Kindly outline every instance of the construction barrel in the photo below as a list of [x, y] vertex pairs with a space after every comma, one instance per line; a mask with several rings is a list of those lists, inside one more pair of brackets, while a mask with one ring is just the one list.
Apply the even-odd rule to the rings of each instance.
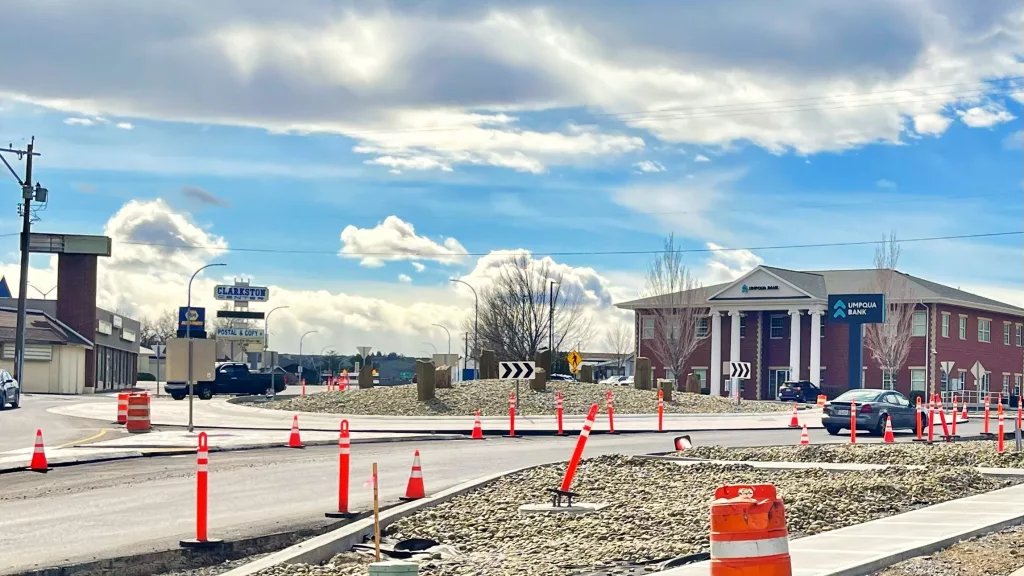
[[127, 410], [129, 393], [118, 393], [117, 398], [117, 417], [116, 424], [125, 424], [127, 420]]
[[778, 498], [774, 485], [731, 485], [718, 488], [711, 506], [710, 520], [711, 576], [793, 576], [788, 545], [788, 535], [783, 501]]
[[150, 406], [150, 396], [146, 393], [134, 393], [129, 395], [127, 410], [126, 431], [134, 433], [143, 432], [147, 432], [151, 430]]

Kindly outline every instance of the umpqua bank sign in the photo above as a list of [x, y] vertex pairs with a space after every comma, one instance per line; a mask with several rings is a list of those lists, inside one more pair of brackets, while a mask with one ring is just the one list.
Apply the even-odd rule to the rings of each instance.
[[741, 294], [748, 294], [751, 292], [774, 291], [779, 291], [779, 285], [752, 285], [745, 284], [741, 285]]

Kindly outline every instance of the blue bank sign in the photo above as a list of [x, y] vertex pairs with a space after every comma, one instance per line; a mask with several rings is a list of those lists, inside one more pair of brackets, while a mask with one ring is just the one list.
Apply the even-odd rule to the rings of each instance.
[[884, 294], [835, 294], [829, 296], [828, 308], [829, 312], [829, 321], [836, 323], [858, 324], [885, 323], [885, 301]]

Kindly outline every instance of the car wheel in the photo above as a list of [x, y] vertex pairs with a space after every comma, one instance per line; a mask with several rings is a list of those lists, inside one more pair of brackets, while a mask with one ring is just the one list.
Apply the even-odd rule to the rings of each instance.
[[213, 391], [210, 387], [206, 386], [199, 387], [198, 395], [201, 400], [210, 400], [213, 396]]
[[171, 394], [172, 399], [177, 400], [184, 400], [186, 396], [186, 394], [182, 393], [175, 393]]
[[6, 394], [4, 391], [0, 391], [0, 411], [5, 410], [6, 410], [6, 406], [7, 402]]
[[11, 401], [11, 407], [14, 409], [18, 409], [20, 406], [20, 391], [16, 391], [14, 396], [12, 400]]
[[875, 428], [871, 433], [877, 436], [883, 436], [885, 431], [887, 421], [889, 417], [886, 415], [880, 415], [877, 424]]
[[829, 426], [824, 427], [828, 433], [829, 434], [834, 436], [839, 434], [841, 428]]

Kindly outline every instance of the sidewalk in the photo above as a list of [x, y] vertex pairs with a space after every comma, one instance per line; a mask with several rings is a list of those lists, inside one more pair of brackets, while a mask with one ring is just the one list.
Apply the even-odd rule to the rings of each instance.
[[[303, 430], [337, 431], [341, 419], [347, 419], [351, 429], [367, 432], [469, 433], [473, 426], [473, 416], [404, 417], [390, 416], [344, 415], [299, 412], [299, 420]], [[290, 428], [294, 413], [229, 402], [223, 397], [206, 401], [194, 400], [193, 421], [199, 426], [239, 429], [285, 430]], [[674, 432], [720, 430], [788, 429], [791, 413], [728, 414], [665, 414], [664, 430]], [[151, 418], [154, 425], [185, 426], [188, 420], [188, 402], [163, 397], [152, 399]], [[116, 415], [116, 397], [105, 401], [94, 401], [50, 408], [51, 412], [67, 416], [112, 421]], [[657, 415], [625, 415], [615, 414], [615, 430], [623, 432], [651, 432], [657, 429]], [[536, 416], [523, 415], [516, 418], [516, 432], [535, 433], [553, 433], [557, 431], [556, 417], [552, 415]], [[508, 432], [508, 417], [482, 417], [481, 421], [485, 434]], [[820, 409], [800, 410], [799, 420], [810, 428], [821, 428]], [[565, 415], [562, 426], [568, 431], [580, 430], [586, 415]], [[598, 418], [593, 429], [596, 433], [607, 432], [609, 428], [607, 416], [602, 413]]]
[[[916, 556], [929, 554], [964, 539], [1002, 529], [1024, 521], [1024, 485], [1018, 485], [991, 492], [943, 503], [898, 515], [790, 541], [789, 545], [794, 576], [812, 576], [867, 575], [900, 561]], [[658, 573], [667, 576], [708, 576], [711, 562], [702, 562]]]

